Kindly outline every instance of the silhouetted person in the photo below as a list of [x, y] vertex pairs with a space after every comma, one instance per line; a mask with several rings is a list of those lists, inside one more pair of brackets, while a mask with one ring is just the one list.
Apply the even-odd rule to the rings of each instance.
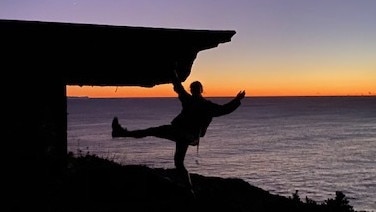
[[182, 111], [174, 118], [170, 124], [144, 129], [130, 131], [120, 125], [116, 116], [114, 118], [112, 124], [112, 137], [129, 137], [140, 138], [148, 136], [153, 136], [170, 140], [175, 141], [176, 147], [174, 157], [174, 162], [178, 175], [183, 176], [185, 182], [191, 185], [189, 174], [184, 165], [185, 156], [189, 145], [194, 146], [198, 145], [200, 137], [204, 136], [210, 123], [214, 117], [216, 117], [231, 113], [240, 106], [242, 100], [245, 96], [245, 91], [240, 91], [233, 100], [227, 103], [222, 105], [214, 103], [206, 99], [202, 96], [203, 88], [202, 84], [198, 81], [192, 82], [190, 86], [191, 95], [185, 90], [176, 73], [175, 72], [173, 81], [174, 91], [177, 93], [182, 105]]

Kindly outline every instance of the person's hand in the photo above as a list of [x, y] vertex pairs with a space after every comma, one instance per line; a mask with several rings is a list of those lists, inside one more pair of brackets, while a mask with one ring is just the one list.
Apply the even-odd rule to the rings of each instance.
[[237, 94], [236, 99], [240, 100], [244, 98], [245, 96], [245, 90], [241, 91]]
[[179, 77], [175, 69], [173, 71], [173, 76], [175, 79], [179, 79]]
[[175, 69], [174, 68], [172, 75], [172, 81], [173, 83], [177, 83], [180, 82], [179, 76], [178, 75]]

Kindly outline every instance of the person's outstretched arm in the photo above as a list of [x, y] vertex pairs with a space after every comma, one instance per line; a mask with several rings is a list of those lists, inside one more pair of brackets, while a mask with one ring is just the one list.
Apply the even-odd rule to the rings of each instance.
[[214, 117], [219, 116], [225, 115], [230, 113], [237, 109], [241, 104], [241, 100], [245, 97], [245, 90], [241, 91], [239, 91], [239, 93], [229, 102], [223, 105], [218, 105], [213, 111], [213, 115]]

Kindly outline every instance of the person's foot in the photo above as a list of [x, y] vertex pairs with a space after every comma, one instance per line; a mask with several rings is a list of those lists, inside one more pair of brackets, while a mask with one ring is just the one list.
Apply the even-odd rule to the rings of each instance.
[[126, 135], [127, 129], [124, 128], [120, 125], [117, 117], [114, 117], [113, 121], [112, 122], [112, 137], [125, 137]]

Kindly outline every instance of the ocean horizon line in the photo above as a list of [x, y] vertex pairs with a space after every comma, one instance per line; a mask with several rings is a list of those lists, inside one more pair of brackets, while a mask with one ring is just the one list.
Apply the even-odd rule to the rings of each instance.
[[[312, 98], [318, 98], [329, 97], [327, 98], [334, 97], [376, 97], [376, 95], [371, 94], [373, 95], [283, 95], [279, 96], [277, 95], [265, 96], [261, 95], [253, 96], [245, 96], [245, 98]], [[67, 96], [67, 98], [72, 99], [146, 99], [146, 98], [150, 99], [154, 99], [159, 98], [157, 99], [164, 98], [177, 98], [177, 96], [142, 96], [122, 97], [100, 97], [80, 96]], [[233, 96], [205, 96], [205, 98], [231, 98], [235, 96]]]

